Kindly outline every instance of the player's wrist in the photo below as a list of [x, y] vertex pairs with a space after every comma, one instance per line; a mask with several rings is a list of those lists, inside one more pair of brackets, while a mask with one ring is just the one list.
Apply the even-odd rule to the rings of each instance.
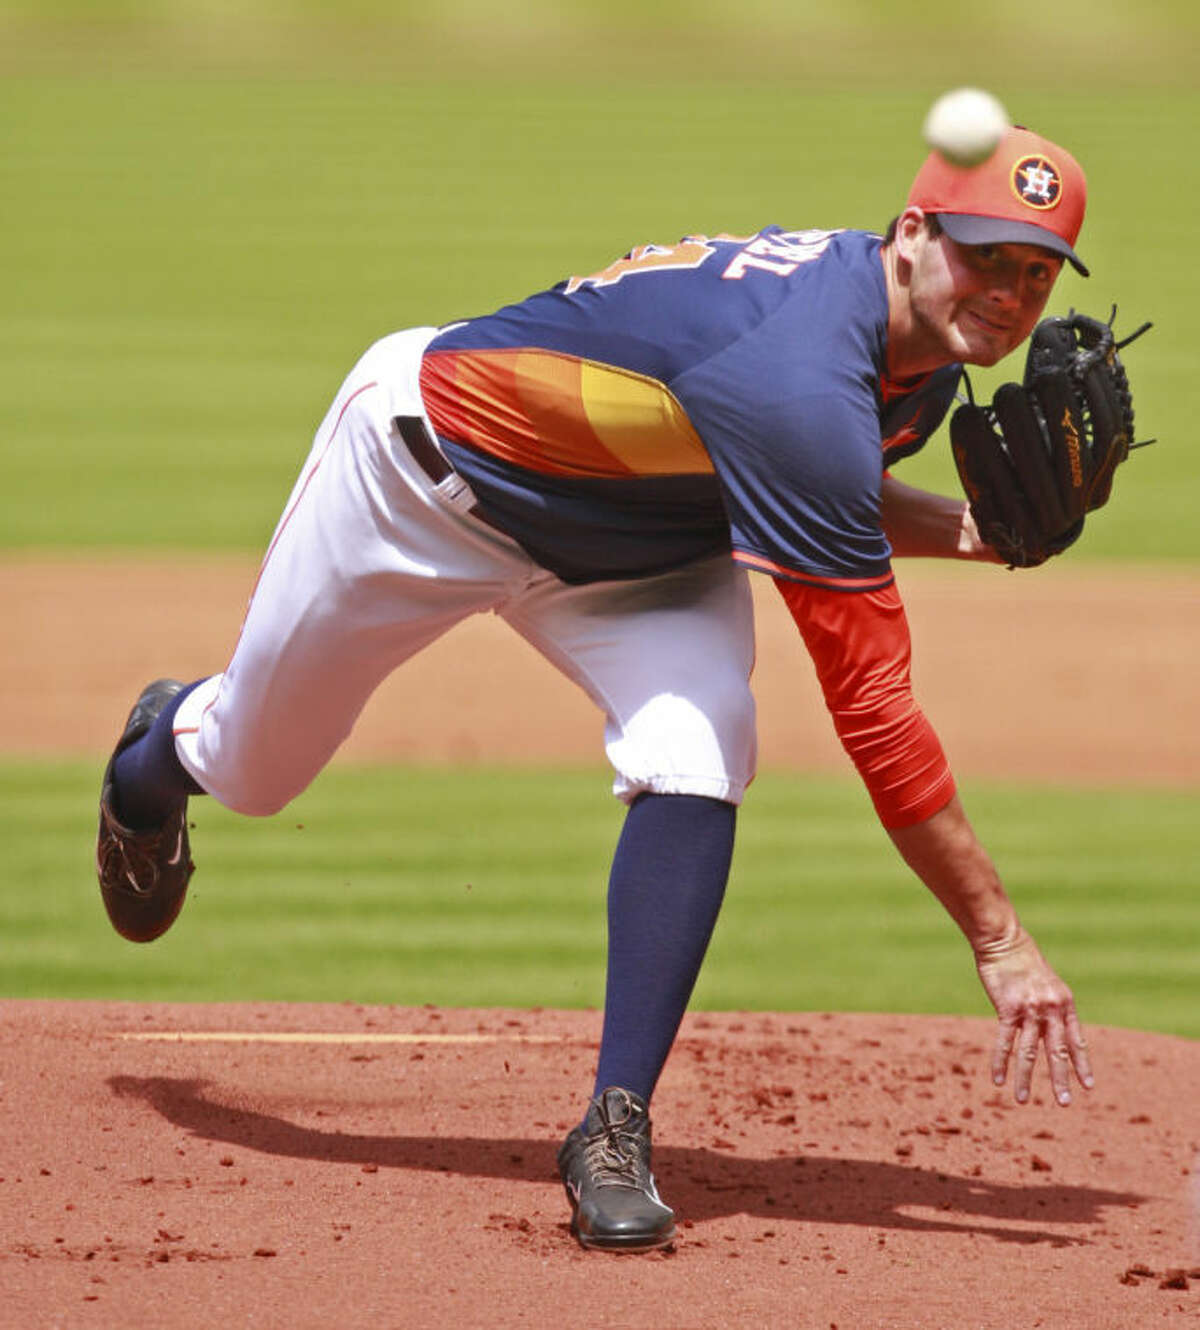
[[1005, 919], [997, 918], [967, 936], [978, 966], [1003, 961], [1033, 945], [1033, 939], [1024, 928], [1015, 913], [1010, 909]]
[[958, 524], [956, 551], [958, 557], [967, 560], [994, 562], [1003, 562], [997, 552], [982, 539], [968, 503], [964, 500], [960, 505]]

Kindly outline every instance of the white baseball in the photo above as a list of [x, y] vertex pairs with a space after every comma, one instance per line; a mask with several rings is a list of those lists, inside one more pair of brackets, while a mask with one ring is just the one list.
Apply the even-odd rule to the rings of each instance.
[[991, 93], [975, 88], [960, 88], [943, 94], [932, 106], [925, 119], [922, 132], [927, 144], [955, 166], [968, 167], [978, 165], [989, 157], [1010, 125], [1009, 117], [1004, 107]]

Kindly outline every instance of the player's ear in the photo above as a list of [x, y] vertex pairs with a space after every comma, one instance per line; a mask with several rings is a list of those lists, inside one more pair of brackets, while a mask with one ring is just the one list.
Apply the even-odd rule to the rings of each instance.
[[910, 264], [914, 259], [919, 245], [926, 236], [926, 225], [927, 215], [920, 207], [908, 206], [897, 218], [894, 227], [893, 243], [898, 257]]

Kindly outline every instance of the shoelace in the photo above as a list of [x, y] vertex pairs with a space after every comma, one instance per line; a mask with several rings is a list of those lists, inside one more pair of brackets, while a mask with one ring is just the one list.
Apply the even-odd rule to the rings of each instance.
[[151, 832], [120, 835], [114, 830], [106, 814], [105, 839], [100, 851], [98, 866], [100, 876], [106, 887], [131, 891], [139, 896], [153, 893], [158, 879], [157, 853], [162, 836], [161, 832]]
[[596, 1185], [600, 1186], [617, 1185], [643, 1189], [647, 1185], [646, 1166], [641, 1154], [639, 1138], [621, 1131], [617, 1126], [607, 1126], [596, 1136], [587, 1141], [584, 1153], [586, 1165]]

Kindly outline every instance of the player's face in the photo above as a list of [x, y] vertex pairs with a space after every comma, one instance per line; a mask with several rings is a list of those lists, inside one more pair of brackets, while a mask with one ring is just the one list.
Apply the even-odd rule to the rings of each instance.
[[1030, 334], [1041, 315], [1063, 262], [1046, 250], [1024, 244], [959, 245], [943, 232], [933, 237], [926, 233], [925, 242], [915, 247], [910, 291], [913, 320], [925, 337], [940, 345], [951, 360], [983, 366], [993, 365], [1020, 345]]

